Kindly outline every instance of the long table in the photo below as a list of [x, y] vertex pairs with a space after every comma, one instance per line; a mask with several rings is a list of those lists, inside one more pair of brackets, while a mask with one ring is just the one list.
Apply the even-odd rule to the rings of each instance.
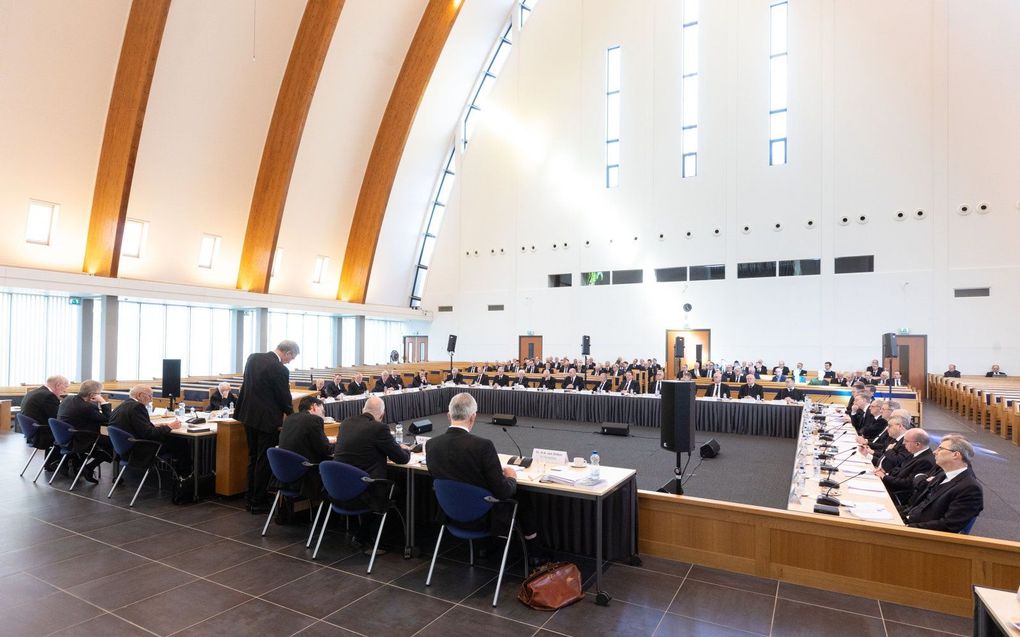
[[[819, 450], [818, 423], [812, 419], [812, 413], [805, 407], [799, 444], [795, 461], [788, 510], [813, 513], [818, 495], [837, 496], [840, 501], [839, 512], [857, 519], [896, 526], [904, 526], [893, 501], [882, 481], [872, 474], [873, 466], [870, 459], [852, 450], [856, 449], [855, 431], [850, 423], [842, 423], [840, 411], [830, 407], [824, 410], [826, 432], [833, 433], [834, 441], [830, 451], [835, 457], [828, 462], [833, 466], [839, 465], [839, 469], [830, 476], [833, 481], [846, 483], [832, 489], [819, 486], [819, 481], [827, 477], [827, 472], [819, 470], [823, 463], [817, 456]], [[798, 484], [802, 475], [804, 479], [803, 489]]]
[[979, 586], [974, 586], [974, 618], [973, 637], [1020, 637], [1020, 591], [1005, 591]]

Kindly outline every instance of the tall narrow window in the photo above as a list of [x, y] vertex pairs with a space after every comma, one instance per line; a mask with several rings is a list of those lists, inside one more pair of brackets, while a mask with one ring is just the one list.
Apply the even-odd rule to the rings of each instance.
[[502, 30], [502, 34], [494, 46], [479, 78], [476, 83], [472, 92], [462, 124], [463, 145], [466, 147], [477, 123], [479, 114], [483, 108], [495, 84], [497, 77], [510, 53], [512, 46], [512, 24], [509, 20]]
[[621, 54], [620, 45], [607, 48], [606, 57], [606, 171], [605, 180], [607, 189], [619, 186], [620, 154], [620, 120]]
[[28, 216], [26, 227], [26, 242], [43, 245], [50, 245], [51, 231], [55, 221], [59, 207], [57, 204], [38, 200], [30, 200]]
[[148, 227], [148, 222], [134, 219], [127, 219], [125, 223], [122, 240], [121, 256], [139, 258], [147, 235]]
[[698, 0], [684, 0], [683, 8], [681, 40], [682, 50], [682, 71], [681, 104], [682, 136], [681, 144], [682, 160], [682, 178], [697, 176], [698, 130], [699, 35]]
[[455, 148], [451, 148], [449, 153], [432, 201], [431, 211], [427, 224], [416, 269], [411, 298], [411, 307], [420, 307], [425, 282], [437, 239], [439, 230], [456, 176], [454, 169]]
[[198, 267], [208, 269], [212, 268], [215, 256], [218, 251], [221, 239], [218, 235], [203, 234], [200, 247], [200, 252], [198, 262]]
[[782, 1], [770, 4], [770, 90], [769, 113], [769, 164], [774, 166], [787, 164], [788, 131], [788, 87], [787, 83], [788, 71], [788, 2]]
[[538, 0], [520, 0], [519, 4], [520, 10], [519, 23], [522, 28], [530, 16]]

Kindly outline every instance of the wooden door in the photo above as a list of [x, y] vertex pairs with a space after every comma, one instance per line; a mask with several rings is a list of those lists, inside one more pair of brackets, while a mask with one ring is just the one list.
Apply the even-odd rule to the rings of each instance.
[[403, 359], [405, 363], [428, 362], [428, 336], [404, 336], [404, 354]]
[[542, 336], [526, 335], [521, 335], [519, 338], [519, 355], [518, 359], [522, 364], [527, 358], [538, 359], [542, 359]]
[[[674, 379], [677, 375], [677, 362], [686, 369], [697, 361], [707, 362], [711, 360], [711, 329], [666, 329], [665, 358], [664, 362], [665, 370], [665, 378]], [[675, 349], [676, 337], [682, 337], [684, 341], [684, 351], [679, 356]]]
[[897, 335], [898, 356], [894, 358], [885, 358], [883, 366], [890, 371], [890, 376], [898, 370], [909, 386], [917, 391], [919, 400], [924, 400], [926, 396], [927, 384], [927, 335]]

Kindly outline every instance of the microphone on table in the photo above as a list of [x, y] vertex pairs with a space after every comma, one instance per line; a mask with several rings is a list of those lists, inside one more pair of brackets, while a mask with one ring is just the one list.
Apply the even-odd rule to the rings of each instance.
[[529, 468], [533, 461], [532, 457], [525, 457], [519, 445], [505, 427], [502, 427], [503, 432], [507, 434], [507, 435], [516, 447], [518, 451], [518, 456], [511, 456], [507, 463], [510, 465], [518, 466], [524, 468]]
[[823, 434], [818, 437], [822, 442], [817, 446], [822, 447], [830, 447], [834, 446], [834, 442], [842, 437], [848, 433], [848, 431], [844, 431], [839, 434], [834, 436], [831, 434]]
[[852, 448], [836, 454], [836, 456], [841, 455], [847, 453], [851, 453], [851, 455], [846, 457], [834, 466], [826, 464], [821, 465], [820, 471], [825, 471], [831, 474], [837, 471], [840, 466], [848, 460], [853, 457], [852, 452], [856, 451], [856, 448]]
[[[837, 507], [840, 505], [839, 499], [829, 494], [833, 489], [849, 481], [866, 473], [866, 469], [861, 471], [837, 483], [831, 480], [821, 481], [818, 486], [829, 486], [825, 494], [817, 496], [816, 500], [817, 504]], [[833, 483], [830, 485], [823, 485], [822, 482]]]

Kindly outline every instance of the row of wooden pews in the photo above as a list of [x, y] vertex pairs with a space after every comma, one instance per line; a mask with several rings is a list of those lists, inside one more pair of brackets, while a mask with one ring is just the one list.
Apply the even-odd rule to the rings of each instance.
[[1014, 444], [1020, 445], [1020, 379], [1007, 377], [963, 376], [959, 378], [949, 378], [934, 374], [928, 374], [930, 399], [937, 404], [976, 424], [983, 430], [989, 431], [1005, 439], [1011, 439]]

